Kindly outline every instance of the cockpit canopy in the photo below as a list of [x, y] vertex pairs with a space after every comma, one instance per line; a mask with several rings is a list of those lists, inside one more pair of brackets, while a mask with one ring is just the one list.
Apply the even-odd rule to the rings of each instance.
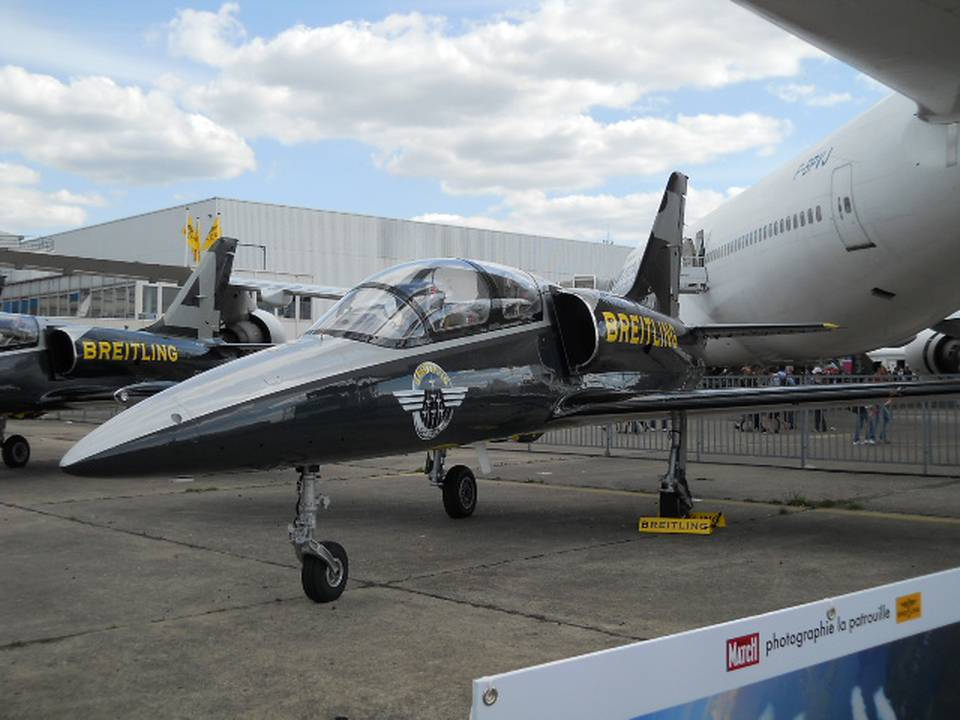
[[0, 352], [34, 346], [38, 344], [39, 338], [39, 324], [34, 317], [26, 315], [20, 315], [0, 312]]
[[402, 264], [373, 275], [347, 294], [308, 331], [312, 334], [329, 334], [394, 347], [408, 347], [460, 337], [542, 319], [542, 304], [537, 281], [527, 273], [497, 264], [457, 259], [435, 259]]

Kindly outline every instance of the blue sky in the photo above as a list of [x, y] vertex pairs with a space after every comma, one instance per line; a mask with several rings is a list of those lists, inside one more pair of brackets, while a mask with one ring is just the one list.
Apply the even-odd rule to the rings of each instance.
[[726, 0], [468, 2], [77, 3], [4, 1], [0, 12], [0, 229], [31, 235], [99, 222], [215, 195], [385, 216], [433, 220], [632, 244], [646, 232], [665, 176], [676, 166], [691, 175], [690, 214], [701, 215], [808, 148], [883, 97], [888, 91]]

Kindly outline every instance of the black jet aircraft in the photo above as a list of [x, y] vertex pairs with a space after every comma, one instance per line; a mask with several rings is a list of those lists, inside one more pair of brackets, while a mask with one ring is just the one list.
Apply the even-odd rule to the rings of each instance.
[[615, 419], [672, 416], [670, 467], [660, 483], [660, 512], [666, 516], [685, 516], [693, 506], [685, 475], [685, 413], [816, 402], [858, 402], [878, 398], [943, 394], [960, 390], [958, 382], [698, 390], [706, 338], [825, 330], [825, 324], [687, 326], [678, 319], [679, 268], [686, 176], [672, 174], [649, 240], [630, 257], [612, 292], [559, 287], [511, 267], [464, 259], [440, 259], [409, 262], [378, 273], [351, 290], [300, 340], [222, 365], [147, 399], [90, 433], [63, 457], [61, 468], [77, 475], [132, 475], [293, 466], [299, 470], [297, 514], [288, 532], [302, 566], [302, 584], [308, 597], [321, 603], [340, 597], [348, 577], [348, 559], [341, 544], [314, 539], [318, 510], [328, 503], [317, 491], [318, 464], [421, 451], [427, 452], [426, 475], [442, 491], [444, 509], [454, 519], [472, 515], [478, 499], [473, 471], [463, 465], [444, 467], [447, 448], [572, 425], [595, 424]]
[[[50, 318], [0, 312], [0, 438], [3, 462], [11, 469], [26, 466], [30, 456], [30, 444], [22, 435], [3, 436], [8, 417], [28, 418], [83, 403], [120, 401], [126, 405], [244, 353], [285, 341], [282, 326], [272, 313], [258, 308], [249, 291], [283, 292], [282, 284], [230, 278], [238, 240], [220, 237], [194, 269], [65, 257], [42, 253], [7, 250], [0, 251], [0, 263], [23, 267], [75, 272], [96, 272], [122, 276], [173, 279], [183, 283], [178, 295], [158, 321], [141, 330], [93, 326], [82, 319]], [[298, 286], [297, 293], [311, 292], [306, 286]]]

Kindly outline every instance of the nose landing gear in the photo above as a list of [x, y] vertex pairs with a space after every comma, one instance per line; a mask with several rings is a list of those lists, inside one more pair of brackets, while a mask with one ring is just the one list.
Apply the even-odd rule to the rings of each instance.
[[444, 509], [451, 518], [458, 519], [469, 517], [475, 511], [477, 502], [477, 485], [474, 473], [465, 465], [456, 465], [445, 471], [444, 466], [446, 450], [442, 449], [436, 451], [428, 452], [424, 470], [430, 480], [431, 484], [441, 489]]
[[297, 467], [300, 476], [298, 482], [298, 497], [295, 520], [288, 527], [288, 536], [301, 563], [301, 581], [305, 593], [313, 602], [324, 603], [337, 600], [345, 589], [348, 577], [348, 559], [346, 551], [340, 544], [329, 540], [317, 541], [313, 536], [316, 529], [318, 512], [329, 507], [329, 497], [317, 493], [316, 483], [319, 479], [319, 466]]

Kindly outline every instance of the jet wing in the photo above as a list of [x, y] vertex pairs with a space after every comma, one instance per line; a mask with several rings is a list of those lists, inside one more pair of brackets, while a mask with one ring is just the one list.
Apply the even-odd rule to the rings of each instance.
[[862, 72], [919, 103], [921, 116], [943, 122], [954, 122], [960, 117], [960, 2], [955, 0], [782, 0], [733, 0]]
[[307, 297], [335, 300], [342, 298], [351, 289], [348, 288], [301, 283], [288, 282], [280, 280], [269, 280], [245, 277], [231, 277], [229, 284], [233, 287], [246, 290], [259, 291], [264, 295], [272, 295], [287, 294], [292, 296]]
[[718, 324], [702, 325], [691, 327], [692, 331], [708, 338], [719, 338], [778, 335], [807, 333], [834, 330], [840, 327], [832, 323], [720, 323]]
[[192, 273], [192, 268], [151, 263], [90, 258], [55, 254], [43, 252], [0, 248], [0, 265], [20, 269], [54, 272], [66, 275], [73, 274], [89, 274], [116, 277], [144, 279], [152, 282], [167, 281], [182, 285]]
[[880, 402], [902, 398], [920, 398], [944, 396], [960, 392], [960, 380], [923, 382], [855, 383], [827, 385], [806, 385], [751, 388], [731, 388], [627, 395], [614, 393], [586, 392], [569, 398], [556, 409], [552, 421], [557, 424], [581, 424], [588, 419], [592, 422], [601, 422], [664, 416], [672, 411], [688, 411], [693, 413], [746, 412], [763, 407], [785, 407], [815, 405], [860, 404]]

